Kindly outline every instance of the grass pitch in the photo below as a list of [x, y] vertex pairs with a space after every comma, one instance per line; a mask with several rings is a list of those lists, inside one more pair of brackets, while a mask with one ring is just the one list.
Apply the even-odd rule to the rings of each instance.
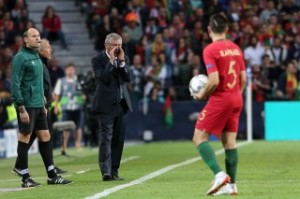
[[[114, 187], [126, 184], [168, 166], [180, 163], [199, 156], [192, 142], [159, 142], [140, 145], [124, 147], [123, 162], [120, 169], [120, 175], [126, 179], [120, 182], [102, 182], [98, 166], [98, 149], [85, 149], [78, 151], [70, 149], [68, 152], [73, 156], [70, 159], [63, 156], [58, 156], [59, 151], [54, 151], [56, 165], [69, 172], [62, 176], [74, 181], [73, 185], [46, 185], [46, 174], [39, 154], [29, 156], [29, 168], [33, 179], [43, 184], [40, 188], [26, 189], [15, 189], [20, 187], [21, 179], [15, 176], [10, 173], [11, 169], [14, 164], [15, 158], [0, 160], [0, 199], [14, 199], [18, 198], [27, 199], [31, 199], [40, 198], [44, 199], [61, 198], [65, 199], [70, 198], [75, 199], [89, 197]], [[300, 198], [300, 161], [299, 157], [300, 151], [299, 142], [269, 142], [257, 141], [239, 148], [239, 166], [237, 183], [240, 195], [236, 197], [251, 199], [255, 198], [270, 199], [295, 199]], [[144, 181], [109, 194], [106, 198], [117, 199], [135, 199], [139, 198], [148, 199], [183, 199], [206, 198], [205, 194], [213, 177], [212, 173], [208, 169], [200, 159], [196, 162], [178, 167], [151, 179]], [[224, 155], [222, 152], [218, 157], [219, 162], [224, 169]], [[217, 150], [222, 148], [219, 142], [212, 142], [213, 147]], [[217, 196], [217, 198], [227, 198], [231, 196]]]

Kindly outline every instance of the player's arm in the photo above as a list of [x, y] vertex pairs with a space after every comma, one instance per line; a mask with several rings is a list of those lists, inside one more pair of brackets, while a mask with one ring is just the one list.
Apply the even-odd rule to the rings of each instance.
[[246, 72], [246, 68], [243, 56], [244, 56], [241, 50], [240, 52], [242, 56], [241, 55], [241, 59], [239, 63], [241, 64], [240, 71], [240, 80], [239, 84], [241, 93], [243, 93], [244, 90], [246, 86], [247, 81]]
[[214, 92], [217, 87], [219, 83], [219, 73], [216, 64], [215, 60], [216, 58], [216, 54], [213, 49], [210, 48], [210, 49], [205, 48], [203, 52], [203, 56], [204, 60], [208, 75], [208, 81], [204, 88], [200, 90], [201, 91], [197, 94], [193, 95], [194, 98], [200, 100], [206, 100], [210, 95], [210, 94]]
[[219, 83], [219, 73], [217, 71], [210, 73], [208, 76], [208, 81], [204, 88], [197, 94], [194, 97], [199, 100], [204, 100], [208, 99], [209, 96], [214, 92], [217, 87]]
[[245, 70], [244, 70], [240, 72], [240, 91], [243, 92], [246, 86], [247, 79], [246, 78], [246, 74]]

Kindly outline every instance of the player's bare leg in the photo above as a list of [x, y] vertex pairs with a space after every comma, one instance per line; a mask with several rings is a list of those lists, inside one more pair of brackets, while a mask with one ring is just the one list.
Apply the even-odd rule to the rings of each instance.
[[215, 193], [224, 185], [229, 182], [230, 182], [230, 178], [226, 173], [222, 171], [216, 159], [215, 153], [213, 149], [210, 145], [208, 141], [209, 137], [209, 135], [207, 132], [198, 130], [199, 129], [195, 129], [193, 139], [193, 141], [198, 150], [198, 151], [206, 165], [211, 169], [215, 176], [215, 178], [212, 183], [210, 188], [207, 192], [207, 195], [211, 195]]
[[75, 131], [75, 137], [74, 135], [75, 139], [75, 147], [76, 149], [80, 149], [81, 145], [82, 132], [81, 128], [77, 128]]
[[225, 165], [227, 174], [231, 177], [231, 182], [222, 187], [219, 191], [214, 194], [215, 195], [237, 195], [238, 193], [237, 187], [235, 183], [236, 182], [236, 178], [238, 159], [238, 155], [236, 145], [236, 135], [238, 135], [234, 132], [227, 132], [222, 134], [222, 141], [225, 151]]
[[63, 138], [62, 151], [62, 155], [66, 155], [66, 150], [67, 148], [70, 135], [70, 131], [63, 131]]

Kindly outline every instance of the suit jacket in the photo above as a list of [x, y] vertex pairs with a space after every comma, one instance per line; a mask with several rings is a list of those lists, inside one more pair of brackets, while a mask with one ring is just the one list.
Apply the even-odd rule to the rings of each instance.
[[109, 62], [109, 58], [104, 49], [98, 55], [94, 56], [91, 60], [92, 66], [96, 81], [96, 87], [92, 104], [91, 111], [98, 113], [109, 113], [113, 111], [115, 106], [120, 102], [119, 95], [120, 97], [120, 86], [123, 92], [123, 96], [125, 99], [127, 108], [132, 112], [132, 107], [127, 87], [126, 82], [131, 82], [132, 76], [130, 72], [129, 67], [128, 59], [126, 56], [125, 60], [126, 63], [124, 67], [119, 67], [119, 62], [117, 67]]

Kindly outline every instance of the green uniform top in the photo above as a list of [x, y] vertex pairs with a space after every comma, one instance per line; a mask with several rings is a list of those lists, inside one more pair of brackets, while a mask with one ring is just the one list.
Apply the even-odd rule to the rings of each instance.
[[39, 108], [44, 107], [45, 103], [44, 99], [43, 80], [43, 65], [37, 51], [28, 48], [24, 46], [22, 46], [14, 57], [12, 61], [11, 89], [11, 93], [14, 104], [17, 107], [23, 105], [28, 108]]

